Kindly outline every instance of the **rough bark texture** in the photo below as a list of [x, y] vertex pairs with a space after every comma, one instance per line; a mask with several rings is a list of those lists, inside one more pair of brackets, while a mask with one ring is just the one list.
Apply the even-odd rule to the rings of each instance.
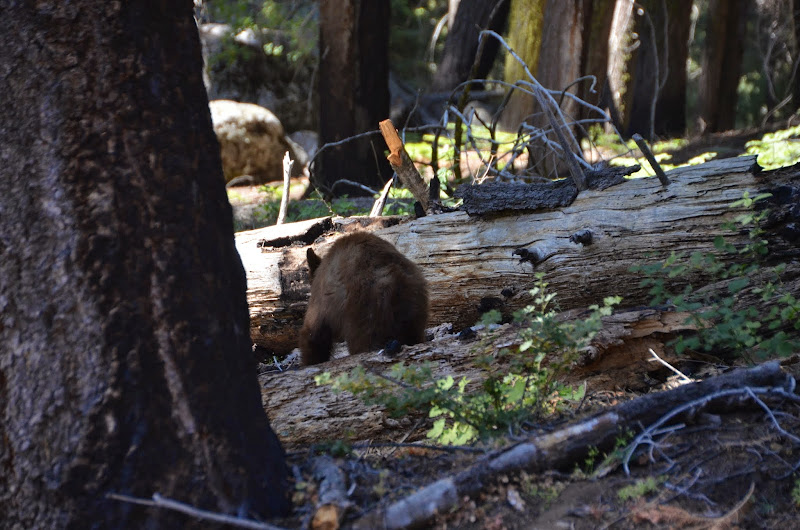
[[650, 140], [656, 135], [683, 135], [686, 125], [686, 65], [692, 1], [686, 0], [664, 2], [660, 0], [641, 1], [646, 13], [636, 18], [635, 29], [639, 36], [640, 46], [632, 53], [631, 68], [632, 74], [628, 90], [630, 94], [630, 110], [626, 115], [627, 127], [626, 132], [629, 136], [637, 132]]
[[[508, 36], [507, 40], [509, 45], [527, 66], [531, 73], [535, 73], [539, 61], [546, 0], [510, 0], [510, 6]], [[502, 113], [501, 124], [503, 128], [514, 131], [532, 111], [534, 104], [534, 100], [532, 96], [516, 91], [510, 99], [506, 108]], [[508, 53], [505, 61], [504, 80], [512, 84], [520, 80], [529, 81], [521, 64]]]
[[629, 78], [628, 69], [629, 48], [631, 44], [631, 33], [634, 19], [633, 14], [633, 8], [634, 2], [627, 0], [620, 0], [615, 3], [614, 12], [609, 40], [608, 79], [609, 96], [613, 105], [612, 120], [618, 130], [624, 130], [624, 121], [623, 117], [627, 104], [627, 100], [624, 96], [628, 93], [626, 85]]
[[[744, 191], [754, 194], [788, 180], [785, 176], [778, 180], [752, 172], [754, 156], [721, 160], [667, 172], [672, 183], [665, 189], [656, 178], [630, 180], [606, 190], [582, 192], [569, 206], [529, 213], [495, 213], [489, 216], [472, 218], [462, 211], [426, 217], [377, 231], [422, 268], [429, 283], [431, 306], [430, 326], [450, 321], [458, 328], [476, 323], [482, 310], [497, 307], [508, 313], [528, 303], [527, 294], [535, 272], [544, 272], [563, 310], [591, 305], [610, 295], [623, 295], [627, 306], [650, 303], [648, 290], [631, 281], [630, 266], [665, 259], [671, 252], [714, 251], [713, 240], [718, 235], [732, 235], [720, 225], [737, 214], [729, 205], [741, 198]], [[247, 271], [253, 341], [269, 349], [281, 344], [283, 353], [293, 348], [309, 292], [304, 247], [291, 247], [263, 253], [254, 247], [259, 230], [237, 234], [237, 244]], [[774, 252], [793, 248], [784, 235], [768, 235]], [[582, 244], [576, 235], [587, 229], [592, 232], [592, 244]], [[323, 253], [330, 240], [314, 245]], [[732, 240], [742, 242], [746, 236], [738, 234]]]
[[[608, 108], [612, 103], [607, 88], [607, 77], [609, 58], [609, 39], [614, 15], [616, 0], [583, 0], [583, 25], [581, 62], [580, 69], [582, 75], [594, 75], [597, 81], [594, 87], [594, 92], [590, 91], [591, 83], [587, 82], [582, 83], [579, 88], [579, 97], [585, 101], [602, 108]], [[581, 107], [581, 117], [588, 117], [597, 118], [597, 114]]]
[[18, 3], [3, 11], [5, 28], [0, 37], [0, 91], [6, 99], [0, 117], [0, 413], [0, 520], [5, 528], [154, 528], [203, 526], [174, 513], [126, 504], [105, 498], [111, 492], [148, 498], [155, 492], [212, 510], [269, 515], [288, 509], [284, 455], [260, 405], [250, 348], [244, 274], [232, 237], [232, 220], [202, 79], [200, 47], [190, 1], [129, 3], [86, 0], [75, 3]]
[[[388, 44], [390, 5], [389, 0], [321, 0], [320, 5], [320, 70], [319, 74], [320, 120], [320, 145], [340, 141], [360, 133], [377, 130], [378, 122], [389, 117], [388, 62]], [[333, 188], [334, 183], [341, 179], [348, 179], [379, 189], [391, 175], [391, 170], [383, 155], [383, 141], [376, 135], [329, 148], [321, 152], [314, 170], [314, 184], [329, 195], [365, 195], [361, 188], [338, 186]]]
[[702, 58], [703, 74], [700, 81], [699, 95], [701, 116], [705, 124], [704, 132], [715, 132], [733, 129], [735, 124], [738, 85], [744, 46], [746, 23], [744, 12], [748, 4], [743, 0], [709, 0], [709, 26], [706, 33], [706, 44]]
[[[508, 15], [511, 0], [461, 0], [449, 28], [443, 56], [437, 67], [432, 83], [432, 90], [436, 92], [451, 91], [460, 83], [469, 80], [478, 47], [478, 38], [481, 30], [488, 29], [501, 33]], [[488, 76], [500, 45], [496, 39], [489, 38], [484, 47], [474, 77], [476, 79], [483, 79]]]

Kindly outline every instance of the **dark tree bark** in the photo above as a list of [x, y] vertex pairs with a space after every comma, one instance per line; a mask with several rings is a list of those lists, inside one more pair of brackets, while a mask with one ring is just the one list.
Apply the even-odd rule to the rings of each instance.
[[[501, 33], [507, 19], [511, 0], [460, 0], [445, 43], [444, 54], [439, 64], [432, 83], [432, 92], [450, 92], [460, 83], [470, 79], [478, 48], [478, 38], [481, 30], [488, 29]], [[474, 79], [485, 79], [491, 69], [499, 48], [499, 42], [495, 39], [488, 39], [485, 44], [474, 75]]]
[[147, 497], [156, 492], [206, 509], [248, 515], [274, 516], [288, 510], [285, 458], [261, 405], [250, 348], [245, 275], [234, 245], [231, 209], [225, 194], [220, 159], [201, 76], [201, 52], [191, 2], [19, 2], [3, 10], [4, 30], [0, 36], [0, 91], [5, 97], [0, 117], [0, 411], [0, 520], [5, 528], [182, 528], [203, 526], [185, 516], [108, 499], [108, 492]]
[[715, 132], [729, 130], [735, 127], [738, 81], [739, 83], [746, 27], [744, 13], [748, 3], [744, 0], [709, 0], [709, 25], [706, 35], [706, 45], [703, 56], [703, 75], [701, 76], [699, 93], [701, 117], [705, 124], [704, 132]]
[[645, 9], [645, 15], [636, 17], [635, 30], [639, 37], [640, 44], [632, 58], [629, 90], [631, 96], [626, 132], [629, 136], [637, 132], [652, 141], [654, 135], [683, 135], [686, 128], [686, 67], [692, 0], [643, 0], [639, 2]]
[[[609, 39], [615, 8], [616, 0], [583, 0], [582, 7], [583, 13], [582, 46], [580, 70], [582, 75], [593, 75], [596, 79], [594, 92], [589, 91], [591, 84], [586, 81], [579, 86], [579, 97], [585, 101], [604, 109], [613, 106], [608, 87], [607, 75], [609, 64]], [[592, 112], [582, 107], [580, 112], [581, 118], [598, 117], [596, 112]]]
[[[800, 61], [800, 0], [793, 0], [792, 6], [793, 12], [793, 23], [796, 49], [797, 51], [797, 57], [795, 57], [795, 61]], [[793, 98], [793, 107], [796, 111], [800, 110], [800, 68], [799, 68], [794, 79], [792, 96]]]
[[[320, 0], [320, 65], [319, 86], [320, 108], [320, 144], [340, 141], [360, 133], [378, 130], [378, 123], [389, 117], [388, 62], [388, 44], [390, 9], [389, 0]], [[363, 189], [347, 186], [333, 186], [339, 179], [346, 179], [379, 189], [391, 175], [391, 169], [383, 154], [385, 147], [380, 135], [376, 135], [325, 149], [321, 152], [315, 165], [313, 183], [327, 195], [365, 195]]]

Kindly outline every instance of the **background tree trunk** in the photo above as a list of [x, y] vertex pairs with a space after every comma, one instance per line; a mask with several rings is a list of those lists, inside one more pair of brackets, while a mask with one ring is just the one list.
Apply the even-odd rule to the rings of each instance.
[[[540, 55], [540, 49], [542, 42], [542, 30], [544, 21], [546, 0], [510, 0], [509, 26], [507, 42], [529, 69], [535, 75]], [[501, 126], [507, 130], [515, 131], [528, 115], [533, 112], [534, 100], [532, 96], [515, 91], [501, 117]], [[528, 80], [523, 67], [514, 57], [507, 53], [505, 62], [504, 75], [504, 80], [512, 84], [521, 79]]]
[[[797, 52], [797, 56], [795, 57], [795, 61], [800, 61], [800, 0], [793, 0], [792, 4], [793, 16], [793, 23], [795, 42], [795, 49]], [[793, 107], [797, 113], [800, 108], [800, 66], [795, 75], [794, 79], [792, 97], [793, 95]]]
[[[341, 140], [368, 131], [377, 131], [379, 122], [389, 117], [388, 62], [388, 49], [390, 6], [389, 0], [320, 0], [320, 72], [319, 79], [320, 117], [320, 145]], [[383, 155], [384, 147], [380, 134], [357, 140], [321, 151], [313, 174], [313, 184], [327, 195], [365, 195], [365, 190], [350, 186], [333, 186], [339, 179], [349, 179], [379, 190], [391, 176], [391, 168]]]
[[737, 94], [744, 45], [746, 25], [744, 14], [747, 4], [744, 0], [709, 0], [709, 25], [706, 35], [706, 45], [703, 56], [703, 74], [700, 79], [700, 88], [699, 93], [701, 118], [705, 123], [705, 132], [715, 132], [733, 129], [735, 125]]
[[[580, 69], [581, 75], [591, 75], [597, 78], [593, 93], [589, 91], [591, 84], [584, 81], [578, 88], [581, 99], [601, 108], [608, 108], [612, 104], [608, 88], [607, 74], [609, 67], [609, 41], [615, 8], [616, 0], [583, 0], [583, 25], [581, 61]], [[597, 118], [597, 114], [581, 107], [580, 114], [582, 118]]]
[[627, 79], [629, 79], [628, 68], [630, 53], [629, 49], [632, 40], [633, 12], [633, 0], [618, 0], [615, 5], [611, 31], [609, 39], [608, 82], [609, 95], [613, 104], [612, 119], [617, 130], [624, 131], [626, 110], [629, 106], [627, 95]]
[[0, 117], [0, 383], [0, 519], [6, 528], [183, 528], [204, 526], [174, 513], [136, 506], [105, 498], [108, 492], [148, 497], [157, 492], [210, 510], [274, 516], [288, 509], [285, 457], [262, 409], [250, 349], [244, 271], [235, 251], [231, 210], [225, 194], [219, 154], [202, 79], [200, 46], [191, 3], [81, 1], [68, 3], [20, 3], [3, 11], [5, 28], [0, 37], [0, 91], [6, 99]]
[[[501, 34], [508, 15], [511, 0], [462, 0], [458, 3], [457, 12], [447, 15], [453, 17], [445, 43], [444, 54], [438, 66], [432, 82], [432, 92], [450, 92], [460, 83], [469, 80], [478, 47], [478, 38], [481, 30], [489, 28]], [[486, 78], [493, 65], [499, 46], [497, 39], [489, 38], [484, 46], [477, 70], [474, 77], [478, 79]]]
[[639, 37], [640, 45], [632, 55], [630, 65], [632, 74], [628, 90], [630, 95], [630, 110], [627, 114], [627, 136], [638, 132], [652, 141], [655, 135], [682, 135], [686, 128], [686, 67], [692, 0], [678, 0], [667, 2], [663, 0], [642, 0], [645, 14], [636, 18], [635, 30]]

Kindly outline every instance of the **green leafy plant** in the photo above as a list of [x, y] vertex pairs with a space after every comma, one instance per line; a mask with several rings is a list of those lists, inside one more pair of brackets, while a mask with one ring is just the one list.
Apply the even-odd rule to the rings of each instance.
[[[482, 344], [473, 362], [483, 373], [480, 382], [451, 376], [434, 380], [432, 366], [428, 364], [409, 366], [399, 363], [392, 366], [388, 375], [373, 374], [360, 367], [333, 380], [326, 374], [317, 377], [318, 384], [331, 384], [335, 390], [346, 390], [361, 397], [368, 404], [381, 404], [394, 416], [402, 416], [412, 411], [427, 410], [434, 423], [427, 436], [441, 444], [463, 444], [518, 428], [526, 421], [540, 418], [559, 409], [565, 401], [581, 399], [584, 388], [573, 389], [558, 382], [557, 378], [568, 369], [601, 326], [601, 317], [610, 314], [619, 297], [607, 297], [602, 307], [592, 305], [588, 318], [564, 322], [553, 308], [554, 294], [548, 292], [542, 274], [537, 274], [534, 288], [530, 292], [533, 304], [515, 314], [515, 320], [520, 329], [517, 347], [496, 349], [492, 344]], [[484, 321], [496, 320], [497, 314], [489, 312]]]
[[800, 509], [800, 478], [794, 480], [794, 486], [792, 490], [791, 496], [794, 503]]
[[623, 501], [632, 500], [636, 500], [656, 491], [657, 491], [664, 479], [661, 477], [654, 477], [650, 476], [643, 480], [640, 480], [628, 486], [621, 488], [617, 493], [618, 498]]
[[[714, 244], [717, 254], [696, 252], [687, 257], [673, 253], [663, 262], [633, 267], [632, 271], [646, 274], [640, 285], [648, 287], [655, 306], [670, 300], [677, 311], [686, 312], [690, 315], [686, 322], [698, 330], [692, 336], [681, 336], [672, 343], [679, 354], [687, 350], [703, 351], [730, 352], [752, 360], [752, 357], [785, 356], [800, 348], [800, 342], [784, 330], [800, 331], [800, 302], [789, 292], [783, 289], [780, 280], [784, 265], [769, 267], [762, 265], [762, 259], [769, 251], [760, 222], [768, 215], [766, 210], [757, 211], [754, 207], [755, 203], [771, 195], [764, 194], [751, 198], [746, 191], [741, 199], [730, 206], [746, 210], [723, 227], [735, 232], [747, 232], [748, 242], [737, 247], [722, 236], [715, 237]], [[714, 282], [724, 281], [727, 285], [727, 292], [721, 295], [709, 289], [697, 289], [692, 285], [686, 285], [681, 292], [673, 292], [670, 286], [692, 271], [701, 271]], [[742, 303], [744, 295], [760, 298], [761, 302], [771, 306], [766, 314], [760, 313], [753, 305]], [[721, 256], [736, 257], [730, 263]]]

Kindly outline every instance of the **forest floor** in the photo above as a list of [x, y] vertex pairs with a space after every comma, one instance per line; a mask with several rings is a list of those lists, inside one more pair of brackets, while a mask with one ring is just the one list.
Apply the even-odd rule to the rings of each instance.
[[[423, 524], [423, 528], [506, 529], [690, 528], [695, 529], [759, 528], [774, 529], [800, 528], [800, 481], [798, 477], [800, 443], [791, 437], [800, 434], [800, 404], [780, 403], [767, 410], [751, 403], [701, 414], [691, 423], [674, 429], [658, 442], [633, 456], [629, 475], [624, 472], [618, 458], [605, 459], [601, 454], [565, 469], [552, 469], [542, 473], [518, 472], [502, 474], [483, 484], [478, 494], [461, 498], [454, 508]], [[333, 461], [346, 478], [348, 508], [341, 523], [345, 528], [370, 511], [390, 505], [422, 487], [466, 469], [489, 451], [516, 443], [626, 401], [670, 387], [674, 383], [665, 370], [660, 377], [638, 371], [635, 363], [626, 374], [585, 374], [566, 382], [587, 384], [587, 398], [548, 424], [535, 426], [532, 432], [497, 438], [491, 445], [478, 446], [479, 451], [408, 446], [412, 443], [427, 446], [425, 435], [431, 420], [417, 417], [415, 427], [399, 439], [391, 436], [359, 445]], [[294, 509], [292, 516], [270, 522], [288, 528], [337, 528], [336, 524], [317, 515], [320, 490], [311, 467], [317, 454], [332, 452], [330, 447], [302, 447], [283, 439], [288, 451]], [[717, 152], [719, 158], [743, 154], [745, 142], [764, 133], [756, 131], [700, 138], [673, 152], [672, 165], [709, 151]], [[265, 197], [259, 186], [234, 188], [232, 202], [237, 219], [245, 226]], [[800, 358], [796, 355], [781, 364], [796, 379], [800, 374]], [[720, 365], [709, 366], [703, 378], [725, 370]], [[693, 371], [683, 361], [677, 367]], [[452, 348], [463, 347], [454, 338]]]
[[[800, 432], [800, 403], [772, 404], [768, 412], [750, 402], [704, 412], [685, 425], [677, 426], [657, 442], [632, 455], [629, 475], [623, 471], [620, 455], [599, 454], [566, 467], [537, 473], [524, 471], [503, 473], [483, 482], [478, 494], [461, 498], [454, 508], [425, 523], [422, 528], [506, 529], [689, 528], [697, 529], [758, 528], [782, 529], [800, 528], [796, 469], [799, 465], [800, 444], [790, 438]], [[488, 443], [465, 449], [443, 450], [425, 440], [432, 420], [412, 413], [413, 428], [404, 435], [389, 434], [383, 439], [355, 442], [346, 455], [333, 456], [333, 462], [345, 478], [348, 506], [341, 525], [346, 529], [365, 514], [387, 506], [436, 481], [463, 472], [486, 454], [535, 438], [626, 401], [676, 386], [667, 370], [643, 371], [639, 362], [610, 376], [606, 373], [573, 373], [563, 381], [571, 385], [586, 384], [586, 397], [548, 423], [532, 426], [530, 432], [502, 436]], [[330, 442], [310, 447], [294, 445], [285, 439], [292, 476], [294, 512], [291, 517], [273, 523], [289, 528], [325, 528], [322, 518], [312, 522], [318, 508], [321, 484], [313, 471], [315, 459], [322, 453], [337, 454]], [[687, 359], [674, 363], [680, 369], [704, 379], [725, 371], [722, 365], [701, 365]], [[783, 361], [783, 369], [794, 377], [800, 376], [800, 355]], [[453, 338], [451, 348], [470, 347]], [[508, 339], [501, 335], [496, 340], [502, 343]], [[350, 434], [354, 440], [360, 440], [357, 433]], [[775, 418], [785, 433], [776, 427]]]

